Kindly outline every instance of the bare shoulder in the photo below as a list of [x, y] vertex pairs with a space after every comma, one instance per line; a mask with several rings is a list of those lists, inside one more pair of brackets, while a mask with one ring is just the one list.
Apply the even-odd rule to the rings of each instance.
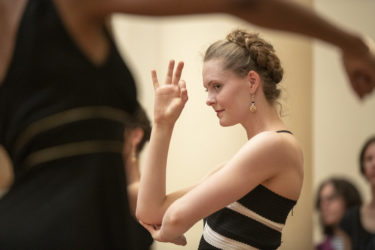
[[297, 140], [294, 135], [287, 133], [278, 133], [274, 131], [266, 131], [260, 133], [256, 135], [247, 142], [245, 146], [249, 148], [249, 150], [254, 150], [255, 147], [260, 153], [272, 155], [274, 157], [282, 156], [285, 157], [294, 157], [298, 158], [302, 157], [302, 150]]
[[[300, 176], [298, 177], [303, 178], [303, 152], [295, 136], [288, 133], [277, 133], [274, 131], [266, 131], [258, 134], [252, 138], [245, 144], [241, 150], [247, 157], [252, 158], [264, 168], [269, 168], [276, 176], [287, 175]], [[282, 174], [278, 173], [282, 172]]]
[[251, 148], [257, 148], [257, 156], [262, 167], [271, 173], [261, 184], [278, 194], [293, 200], [297, 200], [299, 198], [304, 176], [303, 152], [295, 136], [287, 133], [277, 133], [273, 131], [268, 132], [263, 132], [257, 135], [248, 142], [249, 152], [254, 150]]

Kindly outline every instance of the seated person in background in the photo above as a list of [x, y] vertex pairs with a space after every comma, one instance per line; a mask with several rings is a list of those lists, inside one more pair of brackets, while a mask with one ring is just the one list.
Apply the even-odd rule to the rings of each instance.
[[348, 210], [340, 224], [340, 226], [348, 237], [351, 245], [351, 249], [356, 250], [375, 250], [375, 136], [371, 136], [366, 142], [362, 148], [359, 159], [360, 167], [361, 172], [369, 184], [371, 189], [371, 201], [362, 205], [354, 207]]
[[316, 250], [338, 250], [344, 249], [344, 238], [339, 228], [339, 224], [347, 209], [351, 208], [355, 206], [360, 206], [362, 203], [362, 198], [357, 188], [349, 181], [345, 179], [333, 177], [326, 180], [321, 183], [318, 189], [316, 200], [316, 208], [319, 212], [320, 220], [324, 235], [324, 241], [316, 246]]
[[[129, 201], [130, 211], [134, 216], [135, 212], [140, 178], [139, 159], [140, 153], [143, 149], [147, 141], [149, 141], [151, 132], [151, 123], [145, 111], [142, 107], [139, 107], [135, 113], [133, 119], [126, 123], [124, 134], [124, 146], [123, 153], [127, 182], [128, 197]], [[138, 222], [134, 217], [131, 222], [131, 229], [136, 242], [137, 250], [149, 250], [153, 240], [149, 232], [142, 226]]]

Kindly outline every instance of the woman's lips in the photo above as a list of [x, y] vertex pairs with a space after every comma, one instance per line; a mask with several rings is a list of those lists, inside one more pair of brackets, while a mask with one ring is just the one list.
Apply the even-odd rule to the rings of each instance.
[[220, 118], [221, 117], [223, 112], [224, 112], [224, 109], [220, 110], [215, 110], [215, 112], [216, 112], [218, 117]]

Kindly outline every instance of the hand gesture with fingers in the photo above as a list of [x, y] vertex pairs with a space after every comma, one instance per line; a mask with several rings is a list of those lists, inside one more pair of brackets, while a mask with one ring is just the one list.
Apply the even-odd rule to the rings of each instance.
[[165, 84], [160, 85], [157, 78], [157, 74], [155, 70], [152, 71], [152, 79], [154, 87], [155, 92], [155, 96], [154, 117], [155, 124], [164, 124], [173, 125], [178, 118], [181, 113], [188, 98], [187, 94], [186, 85], [184, 81], [180, 80], [182, 71], [184, 66], [183, 62], [179, 62], [174, 73], [174, 69], [175, 63], [173, 59], [169, 63]]

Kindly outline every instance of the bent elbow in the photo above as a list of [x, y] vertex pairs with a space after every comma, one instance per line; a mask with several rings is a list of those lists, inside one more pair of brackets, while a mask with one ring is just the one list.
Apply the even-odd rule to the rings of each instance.
[[145, 209], [141, 207], [137, 207], [135, 213], [137, 220], [141, 221], [146, 224], [155, 225], [160, 225], [162, 221], [162, 216], [158, 215], [158, 213], [153, 213], [155, 212], [151, 210], [153, 209]]
[[186, 215], [184, 209], [180, 208], [173, 207], [167, 211], [164, 219], [163, 222], [174, 227], [174, 228], [178, 228], [182, 225], [186, 224]]

